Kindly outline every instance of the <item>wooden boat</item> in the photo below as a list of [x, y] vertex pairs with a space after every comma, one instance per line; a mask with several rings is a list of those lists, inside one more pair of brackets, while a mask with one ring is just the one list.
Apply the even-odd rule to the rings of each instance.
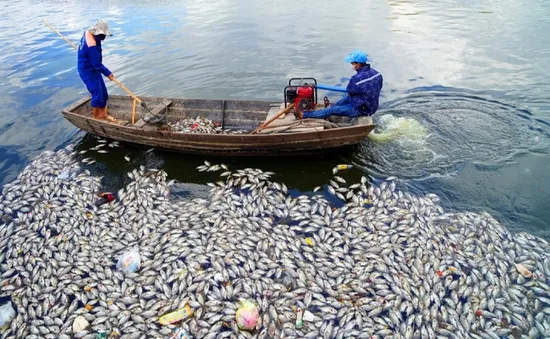
[[[240, 155], [244, 156], [263, 155], [313, 154], [331, 151], [360, 143], [375, 127], [368, 119], [330, 118], [333, 123], [332, 128], [295, 126], [280, 129], [281, 125], [297, 122], [291, 112], [283, 119], [277, 119], [259, 134], [249, 135], [251, 131], [278, 113], [283, 106], [279, 103], [256, 101], [187, 99], [174, 99], [147, 97], [139, 97], [157, 117], [163, 114], [165, 122], [174, 122], [187, 118], [203, 117], [218, 122], [226, 129], [249, 131], [242, 134], [224, 134], [190, 133], [171, 131], [163, 124], [146, 123], [147, 116], [152, 116], [146, 109], [138, 106], [135, 115], [134, 124], [132, 124], [133, 99], [127, 96], [111, 95], [109, 100], [108, 113], [120, 121], [116, 123], [93, 119], [91, 114], [90, 97], [83, 98], [62, 111], [65, 118], [80, 129], [100, 137], [167, 150], [187, 153], [217, 155]], [[314, 119], [321, 122], [325, 120]]]

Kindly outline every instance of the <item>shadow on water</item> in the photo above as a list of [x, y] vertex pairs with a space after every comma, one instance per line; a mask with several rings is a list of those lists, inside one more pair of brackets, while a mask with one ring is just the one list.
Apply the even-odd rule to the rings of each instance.
[[[230, 171], [248, 168], [258, 168], [266, 172], [273, 172], [272, 181], [283, 183], [288, 187], [290, 195], [295, 196], [302, 194], [310, 195], [316, 186], [322, 186], [318, 194], [322, 194], [336, 206], [340, 206], [342, 202], [327, 194], [326, 188], [327, 184], [333, 177], [332, 169], [338, 164], [349, 164], [358, 148], [351, 148], [327, 154], [300, 156], [270, 157], [231, 157], [196, 155], [185, 154], [154, 149], [131, 144], [121, 143], [119, 147], [102, 147], [109, 153], [99, 153], [90, 149], [98, 145], [98, 138], [92, 135], [81, 132], [67, 143], [76, 143], [75, 152], [87, 151], [77, 156], [81, 159], [87, 158], [97, 161], [93, 164], [84, 166], [95, 175], [103, 176], [104, 190], [116, 191], [130, 181], [126, 174], [139, 167], [163, 169], [168, 175], [168, 179], [174, 179], [177, 183], [173, 190], [176, 195], [184, 197], [206, 197], [209, 189], [207, 183], [215, 183], [223, 179], [220, 175], [224, 170], [213, 172], [199, 172], [196, 167], [204, 165], [205, 160], [213, 164], [224, 164], [228, 166]], [[366, 176], [364, 169], [355, 167], [349, 170], [339, 172], [338, 175], [346, 179], [349, 183], [359, 182], [362, 176]], [[129, 162], [124, 157], [130, 157]]]

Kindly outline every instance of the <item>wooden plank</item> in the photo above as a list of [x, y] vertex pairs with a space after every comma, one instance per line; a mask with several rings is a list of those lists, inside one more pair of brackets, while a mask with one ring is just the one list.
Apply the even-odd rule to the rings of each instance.
[[268, 121], [278, 114], [281, 110], [278, 106], [272, 106], [268, 112], [268, 113], [264, 121], [264, 122]]
[[[172, 103], [172, 101], [167, 99], [163, 99], [162, 103], [158, 105], [150, 111], [152, 112], [147, 115], [153, 114], [153, 116], [156, 116], [158, 114]], [[134, 124], [134, 127], [138, 127], [139, 128], [143, 127], [146, 123], [143, 119], [143, 118]]]

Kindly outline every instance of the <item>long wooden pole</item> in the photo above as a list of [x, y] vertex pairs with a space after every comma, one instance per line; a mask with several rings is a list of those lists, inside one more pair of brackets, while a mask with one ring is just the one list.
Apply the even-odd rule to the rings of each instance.
[[72, 46], [75, 50], [78, 49], [76, 45], [72, 42], [66, 38], [57, 30], [48, 23], [47, 23], [45, 19], [43, 19], [43, 22], [51, 29], [56, 33], [63, 39]]
[[282, 110], [275, 116], [268, 121], [264, 123], [257, 128], [249, 134], [254, 134], [258, 132], [266, 127], [281, 116], [289, 112], [294, 106], [294, 104], [291, 104], [286, 108]]
[[144, 102], [140, 99], [134, 94], [122, 83], [117, 79], [113, 77], [112, 81], [125, 91], [125, 92], [142, 106], [143, 106]]
[[132, 125], [134, 125], [135, 121], [136, 105], [137, 101], [135, 100], [133, 100], [132, 116]]
[[[147, 109], [150, 113], [151, 111], [146, 107], [145, 103], [134, 94], [123, 84], [117, 79], [113, 77], [112, 81], [116, 84], [143, 107]], [[72, 46], [75, 50], [79, 48], [76, 45], [66, 38], [58, 31], [43, 19], [43, 22], [63, 39]]]

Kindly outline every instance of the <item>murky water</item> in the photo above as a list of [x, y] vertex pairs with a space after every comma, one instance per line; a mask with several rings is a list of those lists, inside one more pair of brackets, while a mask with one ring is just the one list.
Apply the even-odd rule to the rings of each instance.
[[[42, 23], [44, 18], [74, 42], [99, 17], [108, 20], [115, 35], [104, 43], [104, 62], [137, 95], [197, 98], [274, 100], [282, 99], [282, 91], [290, 76], [311, 76], [328, 85], [345, 85], [353, 71], [341, 60], [352, 49], [361, 48], [368, 52], [374, 67], [384, 74], [382, 109], [374, 116], [380, 127], [374, 135], [355, 150], [332, 156], [291, 159], [223, 159], [235, 168], [253, 166], [275, 171], [280, 181], [301, 192], [326, 183], [336, 163], [354, 163], [355, 169], [344, 174], [351, 178], [366, 173], [376, 178], [397, 176], [401, 185], [413, 191], [432, 192], [440, 195], [446, 207], [467, 210], [487, 210], [512, 228], [542, 234], [550, 232], [550, 211], [547, 200], [550, 183], [546, 178], [549, 169], [550, 73], [545, 63], [550, 59], [549, 22], [550, 6], [544, 1], [521, 3], [508, 0], [457, 3], [446, 1], [420, 3], [405, 1], [292, 2], [200, 1], [97, 1], [92, 4], [78, 1], [15, 1], [2, 3], [0, 24], [0, 183], [9, 182], [37, 153], [76, 141], [83, 150], [96, 144], [94, 139], [79, 132], [61, 117], [60, 110], [87, 93], [76, 72], [76, 55], [69, 46]], [[142, 162], [165, 169], [182, 183], [181, 194], [201, 195], [205, 183], [217, 179], [191, 170], [206, 158], [159, 152], [127, 146], [110, 153], [93, 155], [98, 162], [97, 171], [105, 173], [105, 185], [116, 187], [127, 170]], [[109, 83], [111, 94], [124, 94], [121, 90]], [[132, 158], [131, 164], [123, 160], [124, 154]]]

